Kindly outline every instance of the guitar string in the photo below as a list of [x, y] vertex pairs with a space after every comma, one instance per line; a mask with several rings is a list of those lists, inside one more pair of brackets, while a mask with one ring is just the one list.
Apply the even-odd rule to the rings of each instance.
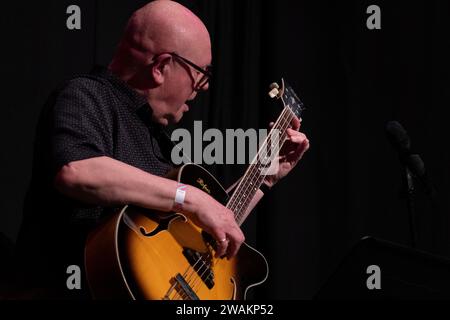
[[[282, 122], [282, 125], [279, 127], [288, 126], [292, 120], [293, 116], [291, 113], [287, 120], [285, 116], [288, 108], [285, 108], [274, 126], [274, 128], [278, 126], [277, 123]], [[188, 282], [194, 289], [199, 282], [201, 285], [201, 278], [203, 277], [204, 273], [210, 270], [210, 264], [200, 275], [200, 277], [194, 277], [194, 282], [188, 281]], [[195, 272], [195, 266], [198, 262], [202, 261], [203, 265], [205, 265], [205, 261], [202, 259], [207, 259], [211, 257], [210, 253], [208, 252], [207, 256], [203, 255], [194, 265], [194, 269], [189, 278], [190, 280], [194, 274], [199, 272]], [[268, 141], [270, 141], [270, 133], [264, 142], [260, 150], [267, 150]], [[257, 175], [261, 176], [257, 170], [252, 170], [248, 173], [253, 179]], [[234, 204], [231, 200], [227, 206], [231, 208], [237, 204], [238, 204], [235, 200]], [[241, 217], [238, 213], [237, 218], [239, 222]], [[257, 168], [256, 166], [252, 166], [251, 169]], [[256, 158], [252, 161], [252, 165], [257, 158]], [[267, 151], [266, 153], [263, 157], [267, 156]], [[244, 205], [249, 202], [245, 201]], [[236, 191], [233, 195], [233, 198], [236, 193]], [[210, 276], [208, 274], [207, 280]], [[284, 135], [286, 129], [284, 129]], [[238, 186], [237, 191], [240, 186]], [[247, 185], [247, 190], [249, 188]], [[241, 206], [240, 210], [243, 208]], [[185, 271], [187, 271], [191, 268], [187, 268], [189, 269]]]
[[[186, 281], [191, 288], [192, 290], [194, 287], [196, 282], [200, 280], [201, 282], [201, 278], [206, 271], [210, 268], [210, 265], [205, 264], [205, 263], [201, 257], [199, 257], [199, 258], [196, 262], [192, 267], [192, 271], [190, 275], [186, 278]], [[195, 266], [200, 262], [201, 261], [202, 261], [202, 265], [196, 270]], [[205, 271], [200, 275], [199, 273], [200, 271], [204, 266], [206, 266]], [[198, 275], [196, 278], [195, 275], [198, 274]], [[209, 274], [208, 277], [209, 279]]]
[[178, 295], [180, 299], [176, 299], [179, 300], [188, 300], [188, 296], [186, 292], [184, 292], [184, 291], [180, 285], [178, 283], [178, 285], [180, 288], [180, 292], [176, 290], [176, 295], [175, 293], [174, 297], [178, 297], [176, 296]]
[[[208, 271], [208, 269], [211, 273], [211, 264], [205, 263], [202, 258], [198, 258], [200, 259], [196, 262], [203, 261], [202, 265], [196, 273], [198, 274], [201, 269], [204, 265], [205, 267], [205, 269], [199, 276], [195, 277], [195, 274], [193, 274], [188, 282], [188, 283], [194, 292], [197, 293], [196, 287], [201, 284], [204, 273]], [[208, 275], [205, 280], [205, 281], [210, 279], [210, 275]], [[194, 279], [191, 281], [192, 277]]]
[[[228, 208], [234, 212], [236, 212], [232, 209], [236, 209], [238, 201], [237, 198], [238, 191], [242, 188], [242, 185], [246, 179], [241, 179], [241, 181], [237, 187], [235, 192], [234, 192], [230, 201], [227, 206]], [[256, 163], [257, 163], [257, 157], [261, 155], [258, 153], [253, 160], [244, 175], [244, 178], [246, 175], [250, 176]], [[285, 110], [284, 109], [276, 123], [274, 124], [274, 128], [276, 128], [279, 124], [284, 116], [285, 112]], [[260, 151], [267, 147], [267, 142], [271, 136], [271, 134], [269, 134], [260, 149]]]
[[[274, 129], [278, 126], [277, 123], [282, 122], [280, 128], [286, 126], [282, 130], [282, 140], [283, 142], [280, 147], [284, 144], [286, 135], [286, 130], [295, 115], [292, 112], [289, 108], [285, 108], [277, 121], [274, 125]], [[260, 174], [259, 169], [259, 165], [254, 165], [256, 158], [252, 162], [252, 166], [248, 174], [253, 179], [258, 176], [258, 180], [262, 178], [263, 181], [264, 176]], [[201, 285], [201, 279], [206, 271], [210, 270], [210, 264], [201, 275], [200, 273], [200, 277], [195, 277], [192, 286], [193, 290], [195, 287], [199, 282]], [[272, 141], [270, 140], [270, 133], [259, 150], [267, 150], [268, 141]], [[230, 200], [229, 204], [227, 205], [230, 209], [237, 204], [240, 204], [241, 202], [234, 201]], [[211, 257], [210, 252], [206, 257], [204, 256], [196, 262], [202, 261], [204, 266], [206, 264], [202, 258], [207, 259]], [[243, 216], [241, 216], [238, 210], [238, 214], [236, 216], [238, 223]], [[247, 192], [249, 188], [255, 188], [252, 184], [251, 186], [246, 186], [245, 192]], [[247, 206], [249, 202], [247, 198], [244, 202], [243, 206]], [[234, 192], [233, 197], [238, 198], [234, 196], [238, 190], [240, 186], [238, 186], [235, 193]], [[258, 181], [257, 184], [259, 189], [261, 181]], [[238, 209], [242, 211], [242, 206]], [[267, 151], [264, 156], [265, 158], [267, 155]], [[207, 280], [210, 276], [208, 274]], [[286, 114], [289, 116], [286, 118]]]
[[172, 290], [174, 294], [174, 295], [171, 299], [170, 296], [171, 293], [167, 294], [166, 292], [166, 296], [168, 296], [168, 299], [171, 300], [180, 300], [175, 298], [177, 298], [177, 295], [179, 295], [176, 288], [174, 287], [175, 288], [170, 287], [172, 288], [168, 290]]
[[[244, 176], [248, 174], [250, 177], [254, 178], [255, 174], [254, 172], [258, 162], [257, 161], [258, 157], [262, 156], [262, 154], [258, 153], [255, 157], [251, 163], [251, 164]], [[238, 204], [238, 198], [237, 193], [240, 193], [239, 192], [235, 192], [233, 195], [228, 207], [230, 208], [230, 209], [234, 207], [237, 208]], [[283, 122], [283, 126], [285, 123], [285, 118], [284, 120], [285, 115], [287, 112], [286, 108], [285, 108], [277, 121], [274, 125], [274, 128], [278, 127], [279, 123]], [[261, 150], [267, 150], [268, 141], [272, 140], [271, 139], [271, 134], [269, 134], [266, 138], [260, 149]], [[241, 182], [236, 189], [236, 191], [239, 191], [239, 189], [241, 189], [245, 179], [242, 179]], [[264, 156], [265, 157], [267, 156], [267, 152]]]
[[[180, 298], [176, 300], [189, 300], [189, 298], [186, 292], [184, 292], [181, 288], [181, 292], [183, 293], [179, 293], [177, 290], [177, 293], [179, 297]], [[176, 298], [176, 295], [175, 296]]]
[[169, 289], [167, 293], [166, 293], [162, 299], [163, 300], [174, 300], [174, 299], [170, 297], [170, 296], [174, 290], [174, 286], [172, 285]]
[[[204, 253], [196, 262], [193, 266], [188, 267], [184, 274], [185, 278], [187, 275], [188, 279], [187, 281], [194, 289], [199, 282], [201, 285], [201, 280], [205, 273], [206, 272], [211, 270], [211, 264], [205, 263], [205, 259], [209, 259], [211, 256], [210, 252], [208, 252], [206, 257]], [[274, 126], [275, 129], [278, 122], [283, 122], [283, 125], [289, 124], [293, 117], [293, 112], [288, 108], [286, 106]], [[265, 178], [258, 171], [260, 168], [260, 164], [255, 161], [257, 156], [258, 158], [259, 152], [253, 161], [251, 166], [249, 169], [249, 176], [253, 179], [257, 176], [259, 176], [258, 179], [262, 177]], [[226, 207], [233, 208], [231, 207], [236, 206], [236, 210], [242, 202], [237, 202], [237, 200], [232, 200], [237, 198], [234, 193], [231, 200]], [[270, 133], [259, 150], [267, 149]], [[243, 204], [239, 209], [240, 211], [244, 206], [248, 206], [249, 200], [251, 201], [250, 197], [247, 197]], [[191, 280], [195, 274], [199, 272], [205, 266], [205, 270], [200, 274], [200, 277], [194, 277], [193, 281]], [[256, 187], [252, 184], [245, 186], [245, 192]], [[238, 211], [236, 218], [239, 223], [241, 223], [242, 214]], [[287, 109], [291, 113], [289, 119], [284, 119]], [[200, 262], [202, 262], [202, 267], [201, 265], [197, 272], [194, 267]], [[286, 129], [281, 130], [283, 131], [282, 135], [285, 136], [286, 134]], [[256, 184], [259, 188], [261, 181], [258, 181]], [[210, 279], [211, 275], [207, 275], [206, 279]], [[236, 190], [237, 192], [240, 186], [238, 186]], [[190, 276], [186, 274], [190, 271]], [[267, 155], [267, 151], [264, 156], [265, 158]], [[283, 145], [285, 138], [283, 136]]]
[[[197, 261], [195, 264], [195, 265], [199, 263], [197, 262], [202, 262], [200, 266], [196, 272], [200, 277], [198, 278], [202, 279], [206, 272], [210, 271], [211, 273], [211, 264], [208, 264], [208, 262], [205, 262], [204, 258], [207, 259], [210, 257], [201, 256]], [[205, 280], [210, 280], [211, 278], [211, 274], [208, 274]], [[197, 278], [199, 277], [193, 279], [194, 284], [192, 285], [195, 285], [195, 281], [200, 279]], [[191, 276], [188, 283], [190, 283], [190, 279], [192, 279], [192, 276]], [[200, 271], [204, 268], [204, 271], [202, 272]], [[194, 270], [195, 272], [195, 267]]]
[[[230, 207], [233, 211], [238, 210], [235, 217], [240, 224], [244, 221], [240, 221], [242, 217], [245, 212], [241, 212], [244, 207], [248, 206], [248, 204], [251, 199], [248, 195], [250, 195], [254, 190], [259, 188], [262, 181], [257, 181], [256, 184], [248, 183], [245, 185], [237, 187], [245, 190], [238, 190], [233, 194], [234, 200]], [[280, 149], [285, 142], [286, 135], [286, 131], [289, 125], [293, 118], [293, 112], [289, 113], [290, 109], [285, 107], [286, 112], [283, 112], [281, 116], [280, 116], [282, 124], [279, 127], [282, 134], [280, 138], [282, 142], [279, 147]], [[253, 161], [249, 170], [249, 179], [245, 179], [252, 182], [257, 178], [260, 179], [260, 178], [264, 179], [265, 176], [260, 174], [261, 164], [256, 161]], [[269, 134], [264, 143], [261, 149], [263, 149], [267, 151], [268, 141], [271, 141], [271, 135]], [[245, 199], [240, 201], [238, 200], [242, 195], [244, 194]], [[278, 124], [274, 124], [274, 128], [276, 128]], [[268, 154], [266, 151], [265, 158]], [[287, 118], [285, 117], [287, 113]]]
[[[206, 265], [206, 269], [202, 274], [201, 276], [203, 276], [204, 272], [206, 272], [210, 266], [201, 259], [203, 258], [199, 258], [192, 266], [187, 267], [187, 268], [183, 274], [183, 278], [186, 280], [187, 284], [191, 285], [191, 281], [192, 277], [198, 272], [194, 269], [201, 260], [204, 266]], [[210, 278], [209, 274], [208, 277], [205, 279], [209, 279]], [[202, 266], [198, 269], [201, 270]], [[189, 271], [191, 271], [189, 275], [188, 274]], [[195, 282], [195, 277], [194, 280]]]
[[[242, 216], [246, 213], [242, 209], [246, 207], [251, 200], [251, 196], [260, 186], [265, 176], [261, 172], [262, 166], [260, 162], [256, 162], [252, 167], [249, 174], [250, 178], [247, 180], [250, 182], [243, 186], [240, 191], [241, 195], [239, 195], [241, 198], [244, 193], [244, 201], [238, 201], [239, 197], [235, 197], [234, 208], [237, 212], [237, 219], [240, 225], [242, 222]], [[293, 117], [289, 115], [287, 117], [283, 116], [282, 123], [280, 127], [282, 132], [280, 137], [277, 137], [283, 142], [279, 144], [278, 149], [282, 147], [286, 140], [286, 130], [291, 122]], [[267, 150], [268, 142], [264, 146], [265, 150]], [[271, 137], [266, 141], [272, 141]], [[266, 153], [264, 157], [268, 154]], [[238, 204], [242, 203], [242, 205]]]
[[[169, 300], [185, 300], [181, 293], [179, 291], [178, 293], [177, 287], [177, 283], [174, 284], [176, 285], [172, 286], [174, 287], [168, 290], [172, 290], [173, 288], [174, 294], [174, 295], [172, 299]], [[177, 294], [179, 298], [182, 298], [180, 299], [175, 299], [177, 298]], [[186, 293], [185, 294], [186, 296]]]
[[[194, 281], [191, 282], [192, 276], [193, 278], [194, 272], [199, 273], [198, 271], [195, 271], [195, 267], [189, 278], [188, 282], [193, 290], [197, 292], [197, 287], [200, 283], [201, 285], [201, 280], [205, 272], [206, 272], [210, 269], [211, 265], [210, 265], [200, 274], [199, 275], [199, 277], [194, 277]], [[284, 109], [278, 120], [282, 120], [276, 122], [282, 122], [282, 123], [281, 127], [289, 125], [292, 120], [293, 116], [292, 115], [286, 119], [285, 115], [287, 114], [286, 113]], [[256, 165], [250, 168], [253, 170], [250, 170], [248, 174], [252, 179], [257, 175], [258, 175], [260, 179], [261, 177], [260, 173], [256, 170], [260, 168]], [[198, 262], [202, 261], [203, 265], [205, 265], [205, 261], [202, 259], [207, 259], [211, 257], [210, 253], [206, 254], [208, 255], [204, 255], [193, 265], [195, 266]], [[260, 150], [267, 150], [268, 141], [272, 141], [268, 138], [271, 136], [269, 135], [264, 143]], [[239, 203], [235, 201], [234, 204], [231, 200], [228, 205], [231, 208], [237, 204], [239, 204]], [[238, 221], [239, 221], [241, 217], [238, 213], [237, 217]], [[248, 201], [244, 201], [244, 206], [247, 202], [248, 205]], [[275, 124], [274, 128], [278, 126], [279, 125]], [[267, 151], [264, 156], [264, 157], [267, 156]], [[247, 185], [246, 189], [250, 188]], [[255, 160], [251, 162], [254, 164]], [[208, 274], [207, 280], [210, 276]], [[238, 191], [239, 185], [236, 191]], [[236, 194], [236, 192], [232, 195]], [[241, 206], [240, 211], [242, 208]]]
[[[284, 110], [283, 111], [279, 118], [280, 121], [278, 121], [274, 124], [274, 128], [279, 127], [279, 128], [283, 128], [283, 145], [285, 141], [284, 139], [286, 134], [286, 130], [287, 128], [290, 124], [293, 118], [293, 112], [289, 113], [288, 111]], [[262, 176], [262, 180], [264, 177], [256, 170], [252, 170], [248, 173], [252, 180], [257, 174], [259, 176], [258, 181]], [[272, 141], [268, 138], [270, 138], [270, 133], [260, 149], [261, 150], [267, 150], [268, 141]], [[194, 291], [198, 291], [196, 287], [199, 282], [198, 277], [192, 287]], [[231, 200], [230, 201], [231, 205], [229, 205], [230, 210], [237, 203], [236, 200], [233, 204]], [[241, 187], [239, 185], [238, 187], [233, 195], [234, 198], [235, 194], [240, 190], [237, 190]], [[238, 213], [237, 217], [238, 221], [240, 219], [240, 215]], [[264, 156], [265, 158], [267, 155], [267, 151]], [[248, 200], [244, 202], [248, 204]], [[252, 164], [256, 161], [255, 160], [251, 162], [253, 163]], [[207, 258], [211, 257], [210, 256], [209, 254]], [[279, 123], [283, 123], [280, 126]], [[203, 274], [199, 276], [201, 278]], [[240, 211], [243, 208], [241, 207]], [[254, 167], [251, 168], [255, 168], [255, 165]], [[260, 183], [261, 181], [257, 182]], [[256, 156], [255, 159], [257, 159]], [[285, 116], [288, 115], [287, 117]]]
[[[182, 294], [180, 294], [177, 290], [177, 295], [174, 296], [178, 299], [175, 300], [189, 300], [189, 299], [186, 293], [185, 294], [183, 290], [182, 292], [184, 293]], [[177, 296], [178, 294], [178, 298]]]
[[[210, 252], [210, 250], [207, 251], [208, 253], [206, 257], [204, 253], [192, 266], [189, 266], [185, 271], [183, 275], [183, 277], [189, 285], [193, 288], [197, 282], [201, 282], [202, 278], [206, 272], [211, 270], [211, 266], [212, 265], [207, 262], [205, 262], [205, 260], [210, 258], [211, 257]], [[205, 281], [211, 279], [211, 274], [209, 274], [205, 279]], [[201, 261], [202, 265], [196, 270], [195, 271], [196, 267]], [[200, 274], [200, 272], [204, 266], [205, 270]], [[195, 276], [196, 274], [200, 275], [196, 277]], [[188, 275], [189, 270], [190, 274]]]
[[[191, 266], [187, 267], [187, 268], [183, 274], [183, 277], [186, 281], [191, 287], [192, 280], [191, 280], [193, 277], [197, 272], [195, 269], [195, 268], [200, 261], [201, 263], [202, 261], [203, 266], [201, 266], [200, 265], [199, 271], [205, 266], [206, 266], [205, 271], [199, 276], [203, 276], [206, 271], [210, 268], [210, 265], [209, 265], [202, 260], [202, 258], [200, 258]], [[210, 279], [210, 275], [208, 275], [207, 280]], [[188, 276], [188, 272], [191, 271], [191, 272]], [[186, 293], [187, 297], [189, 296]], [[194, 277], [194, 281], [196, 280]]]
[[[256, 164], [258, 165], [253, 166], [251, 176], [252, 177], [248, 180], [257, 178], [257, 182], [256, 185], [248, 184], [242, 192], [244, 196], [250, 194], [254, 188], [258, 189], [263, 181], [265, 176], [260, 174], [260, 170], [261, 164]], [[284, 128], [283, 127], [282, 133], [280, 139], [283, 142], [279, 145], [280, 150], [286, 141], [287, 133], [286, 131], [294, 117], [294, 113], [288, 115], [283, 124]], [[241, 209], [245, 208], [251, 200], [251, 198], [247, 196], [243, 205], [239, 206], [239, 202], [235, 210], [238, 209], [236, 218], [240, 225], [243, 223], [242, 218], [246, 212]]]

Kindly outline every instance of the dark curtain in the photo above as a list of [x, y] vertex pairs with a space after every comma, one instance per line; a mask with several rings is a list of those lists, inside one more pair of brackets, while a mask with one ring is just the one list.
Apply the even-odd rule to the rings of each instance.
[[[446, 111], [449, 99], [449, 26], [450, 10], [448, 1], [348, 1], [186, 0], [181, 2], [199, 15], [210, 30], [213, 42], [214, 78], [210, 91], [199, 98], [181, 125], [192, 130], [193, 120], [203, 120], [203, 128], [264, 128], [279, 115], [281, 106], [267, 98], [268, 84], [284, 77], [297, 92], [307, 107], [303, 117], [302, 129], [310, 138], [311, 148], [298, 167], [267, 196], [243, 226], [249, 242], [265, 254], [270, 264], [269, 280], [254, 291], [255, 298], [306, 299], [312, 298], [352, 246], [363, 236], [371, 235], [408, 246], [410, 239], [407, 210], [401, 191], [401, 168], [395, 152], [385, 137], [384, 126], [388, 120], [399, 120], [410, 134], [413, 150], [422, 156], [429, 175], [437, 190], [436, 205], [432, 207], [421, 189], [417, 187], [416, 204], [419, 249], [449, 256], [449, 160]], [[20, 225], [23, 197], [30, 177], [34, 129], [40, 109], [51, 90], [63, 79], [89, 71], [94, 64], [107, 64], [130, 14], [147, 1], [47, 1], [26, 3], [5, 1], [1, 20], [2, 58], [2, 115], [0, 119], [1, 165], [0, 231], [14, 240]], [[230, 184], [244, 172], [244, 166], [220, 165], [210, 168], [225, 185]], [[82, 29], [77, 31], [66, 30], [66, 8], [72, 4], [80, 5], [82, 12]], [[382, 30], [368, 30], [366, 8], [373, 3], [381, 7]]]

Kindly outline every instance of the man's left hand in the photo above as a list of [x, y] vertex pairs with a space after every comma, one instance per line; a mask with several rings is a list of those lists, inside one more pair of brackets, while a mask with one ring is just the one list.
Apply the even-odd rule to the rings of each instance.
[[[281, 149], [278, 157], [279, 161], [278, 171], [273, 175], [269, 175], [265, 177], [264, 182], [268, 187], [272, 187], [274, 185], [280, 180], [286, 176], [297, 164], [304, 154], [309, 148], [309, 141], [305, 134], [299, 131], [301, 124], [301, 120], [294, 118], [291, 124], [291, 128], [287, 128], [287, 135], [285, 143]], [[274, 123], [270, 123], [270, 127], [272, 127]]]

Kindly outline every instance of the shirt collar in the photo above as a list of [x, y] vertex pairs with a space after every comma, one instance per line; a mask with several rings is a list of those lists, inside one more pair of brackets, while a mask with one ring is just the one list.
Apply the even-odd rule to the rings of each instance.
[[133, 89], [125, 82], [115, 75], [108, 69], [102, 66], [95, 66], [92, 72], [95, 75], [99, 75], [103, 77], [109, 81], [125, 96], [129, 99], [130, 105], [129, 103], [130, 108], [134, 111], [138, 111], [140, 109], [145, 106], [152, 112], [152, 111], [145, 97], [141, 95]]
[[92, 72], [92, 74], [102, 77], [106, 79], [121, 93], [130, 101], [128, 105], [132, 111], [136, 112], [136, 113], [147, 126], [154, 130], [160, 131], [162, 128], [160, 125], [152, 121], [152, 115], [153, 111], [151, 107], [148, 103], [146, 98], [141, 95], [129, 86], [129, 85], [114, 74], [108, 69], [102, 66], [95, 66]]

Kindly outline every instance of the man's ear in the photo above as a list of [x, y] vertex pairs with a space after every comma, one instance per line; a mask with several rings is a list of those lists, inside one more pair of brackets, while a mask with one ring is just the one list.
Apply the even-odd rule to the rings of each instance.
[[153, 79], [155, 83], [155, 84], [160, 85], [164, 82], [165, 76], [167, 75], [167, 71], [170, 66], [170, 64], [172, 57], [169, 55], [160, 55], [153, 64], [151, 70]]

